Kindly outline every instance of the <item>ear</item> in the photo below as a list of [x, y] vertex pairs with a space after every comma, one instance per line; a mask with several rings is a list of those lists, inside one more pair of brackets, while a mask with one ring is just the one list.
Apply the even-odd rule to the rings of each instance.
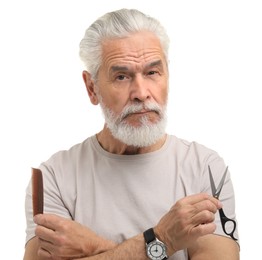
[[85, 71], [82, 72], [82, 77], [84, 81], [89, 97], [92, 104], [97, 105], [99, 103], [95, 90], [95, 86], [94, 82], [91, 77], [91, 74], [89, 72]]

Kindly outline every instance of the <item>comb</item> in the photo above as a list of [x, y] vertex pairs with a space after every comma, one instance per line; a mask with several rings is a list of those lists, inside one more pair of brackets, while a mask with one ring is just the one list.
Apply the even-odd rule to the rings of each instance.
[[43, 212], [43, 205], [44, 201], [43, 190], [43, 180], [42, 173], [40, 169], [32, 168], [32, 198], [33, 212], [33, 216], [37, 215], [38, 214], [42, 214]]

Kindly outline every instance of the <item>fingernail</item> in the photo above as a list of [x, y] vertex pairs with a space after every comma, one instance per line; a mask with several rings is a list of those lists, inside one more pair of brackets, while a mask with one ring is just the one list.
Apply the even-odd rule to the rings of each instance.
[[35, 223], [37, 223], [39, 218], [38, 216], [41, 214], [38, 214], [34, 216], [33, 219]]

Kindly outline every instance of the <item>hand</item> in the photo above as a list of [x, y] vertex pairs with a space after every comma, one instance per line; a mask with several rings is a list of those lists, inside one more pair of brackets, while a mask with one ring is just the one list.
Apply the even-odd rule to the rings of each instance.
[[47, 214], [39, 214], [34, 217], [34, 220], [37, 225], [35, 232], [36, 235], [39, 239], [39, 244], [38, 255], [43, 259], [64, 260], [68, 260], [88, 256], [95, 255], [113, 248], [116, 244], [114, 242], [101, 238], [88, 228], [74, 221], [60, 217], [55, 215]]
[[218, 200], [206, 194], [198, 194], [186, 197], [178, 201], [170, 210], [166, 215], [165, 214], [154, 229], [157, 235], [160, 239], [166, 243], [168, 251], [168, 255], [172, 255], [177, 251], [183, 249], [188, 248], [195, 242], [197, 238], [204, 235], [211, 234], [215, 231], [216, 227], [214, 220], [216, 211], [223, 206]]

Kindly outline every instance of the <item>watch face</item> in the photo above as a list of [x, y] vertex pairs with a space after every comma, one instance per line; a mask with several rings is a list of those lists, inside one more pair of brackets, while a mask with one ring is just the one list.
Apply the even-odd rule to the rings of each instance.
[[147, 252], [148, 256], [152, 259], [158, 260], [158, 259], [160, 260], [166, 257], [166, 252], [165, 245], [161, 242], [158, 241], [154, 241], [150, 243], [149, 244], [147, 248]]

